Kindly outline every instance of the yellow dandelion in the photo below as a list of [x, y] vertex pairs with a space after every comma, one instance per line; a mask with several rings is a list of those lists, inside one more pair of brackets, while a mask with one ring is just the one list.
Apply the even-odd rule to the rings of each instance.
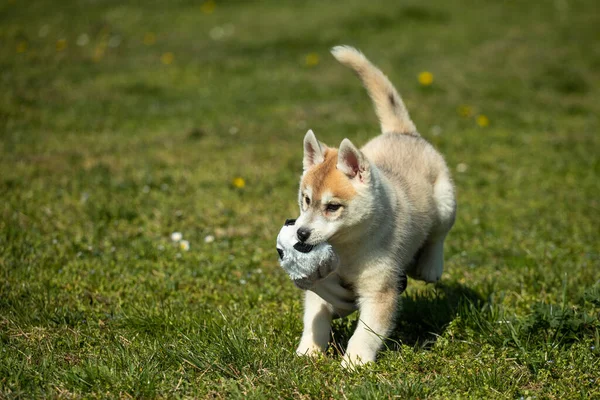
[[232, 182], [233, 186], [239, 189], [244, 188], [246, 183], [245, 184], [245, 180], [241, 177], [236, 177]]
[[19, 41], [21, 42], [17, 43], [16, 48], [17, 53], [24, 53], [27, 49], [28, 45], [26, 41]]
[[488, 117], [482, 114], [481, 114], [477, 116], [476, 121], [477, 125], [481, 127], [488, 127], [490, 122]]
[[319, 55], [316, 53], [308, 53], [305, 58], [305, 62], [306, 66], [311, 67], [313, 67], [319, 64]]
[[103, 46], [99, 46], [95, 48], [94, 54], [92, 58], [94, 62], [99, 62], [104, 56], [105, 52], [105, 48]]
[[428, 71], [424, 71], [420, 73], [419, 72], [418, 79], [419, 83], [423, 86], [430, 86], [433, 82], [434, 78], [432, 73]]
[[171, 52], [165, 52], [161, 57], [161, 62], [166, 65], [169, 65], [173, 63], [174, 59], [174, 54]]
[[462, 105], [458, 107], [457, 111], [460, 116], [464, 118], [470, 118], [473, 114], [473, 109], [471, 106], [467, 105]]
[[213, 0], [207, 0], [201, 5], [201, 9], [202, 13], [207, 14], [211, 14], [215, 11], [216, 5], [215, 1]]
[[156, 36], [154, 33], [150, 32], [146, 32], [144, 35], [143, 42], [147, 47], [156, 43]]
[[58, 39], [56, 43], [56, 51], [60, 52], [65, 50], [67, 46], [67, 40], [65, 39]]

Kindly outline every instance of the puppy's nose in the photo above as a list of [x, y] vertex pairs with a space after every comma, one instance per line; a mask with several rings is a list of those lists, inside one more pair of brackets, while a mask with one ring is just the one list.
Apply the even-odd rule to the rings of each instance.
[[302, 242], [305, 242], [310, 236], [311, 232], [308, 228], [302, 227], [297, 230], [297, 235], [298, 239]]

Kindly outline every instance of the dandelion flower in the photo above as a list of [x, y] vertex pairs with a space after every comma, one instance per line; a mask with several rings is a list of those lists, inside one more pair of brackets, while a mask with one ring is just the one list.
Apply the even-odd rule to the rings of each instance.
[[189, 251], [190, 246], [189, 241], [185, 240], [181, 240], [179, 243], [179, 248], [184, 251]]
[[313, 67], [319, 64], [319, 55], [316, 53], [310, 53], [306, 55], [305, 60], [305, 65], [309, 67]]
[[216, 5], [215, 1], [213, 0], [207, 0], [202, 4], [200, 8], [203, 14], [211, 14], [215, 11]]
[[244, 285], [248, 282], [244, 279], [240, 279], [239, 282], [241, 285]]
[[174, 242], [178, 242], [182, 240], [183, 236], [181, 232], [173, 232], [171, 235], [171, 240]]
[[481, 127], [488, 127], [490, 122], [488, 117], [482, 114], [477, 116], [476, 121], [477, 125]]
[[210, 243], [214, 242], [215, 238], [213, 235], [208, 235], [204, 238], [204, 242], [206, 243]]
[[56, 51], [60, 52], [65, 50], [67, 46], [67, 40], [65, 39], [58, 39], [56, 43]]
[[214, 40], [218, 40], [222, 39], [225, 35], [225, 32], [223, 28], [219, 26], [212, 28], [209, 33], [210, 37]]
[[434, 125], [431, 129], [431, 131], [432, 135], [437, 136], [439, 136], [442, 132], [442, 128], [438, 125]]
[[473, 109], [471, 106], [467, 105], [460, 105], [457, 110], [458, 113], [461, 117], [466, 118], [470, 118], [473, 114]]
[[81, 47], [86, 46], [89, 42], [90, 40], [88, 35], [84, 33], [79, 35], [76, 41], [76, 44]]
[[239, 189], [244, 188], [246, 183], [244, 179], [240, 177], [235, 177], [237, 178], [233, 179], [232, 183], [234, 186], [235, 187]]
[[418, 79], [419, 83], [423, 86], [430, 86], [433, 82], [434, 77], [432, 73], [428, 71], [424, 71], [420, 73], [419, 72]]
[[174, 54], [171, 52], [165, 52], [161, 57], [161, 62], [166, 65], [171, 65], [174, 60]]
[[150, 32], [146, 32], [144, 35], [143, 41], [144, 45], [148, 46], [152, 45], [156, 43], [156, 36], [154, 33]]
[[104, 56], [105, 52], [105, 48], [103, 46], [99, 46], [95, 48], [93, 57], [92, 58], [94, 62], [99, 62]]
[[17, 43], [16, 49], [17, 53], [24, 53], [27, 49], [28, 45], [26, 41], [19, 41], [21, 42]]

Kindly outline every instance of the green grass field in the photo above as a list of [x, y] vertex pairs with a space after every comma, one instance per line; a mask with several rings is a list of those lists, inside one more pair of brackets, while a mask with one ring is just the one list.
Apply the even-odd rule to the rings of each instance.
[[[58, 397], [63, 398], [415, 398], [600, 398], [600, 45], [600, 17], [597, 1], [483, 1], [433, 2], [207, 1], [4, 1], [0, 8], [0, 398]], [[294, 356], [301, 331], [302, 296], [278, 265], [274, 240], [284, 220], [297, 215], [296, 192], [301, 168], [303, 136], [309, 127], [327, 144], [337, 146], [345, 136], [362, 145], [379, 131], [369, 98], [354, 75], [334, 61], [327, 50], [335, 44], [354, 44], [387, 73], [403, 96], [421, 133], [444, 154], [453, 173], [458, 193], [458, 219], [446, 243], [446, 272], [437, 286], [408, 281], [398, 325], [376, 363], [353, 373], [340, 368], [341, 355], [358, 317], [336, 320], [329, 355], [313, 360]], [[181, 232], [190, 247], [171, 241], [172, 232]], [[418, 76], [429, 71], [434, 81], [421, 83]]]

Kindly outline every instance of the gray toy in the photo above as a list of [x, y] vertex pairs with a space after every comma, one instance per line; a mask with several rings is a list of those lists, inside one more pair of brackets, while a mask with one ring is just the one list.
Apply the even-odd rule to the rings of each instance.
[[281, 266], [288, 274], [297, 287], [304, 290], [309, 290], [315, 293], [335, 307], [338, 314], [346, 315], [357, 309], [355, 302], [356, 297], [353, 291], [343, 285], [342, 281], [335, 271], [339, 265], [339, 259], [332, 246], [326, 242], [315, 245], [310, 245], [299, 241], [296, 234], [295, 219], [287, 219], [277, 238], [277, 250], [279, 254], [279, 261]]

